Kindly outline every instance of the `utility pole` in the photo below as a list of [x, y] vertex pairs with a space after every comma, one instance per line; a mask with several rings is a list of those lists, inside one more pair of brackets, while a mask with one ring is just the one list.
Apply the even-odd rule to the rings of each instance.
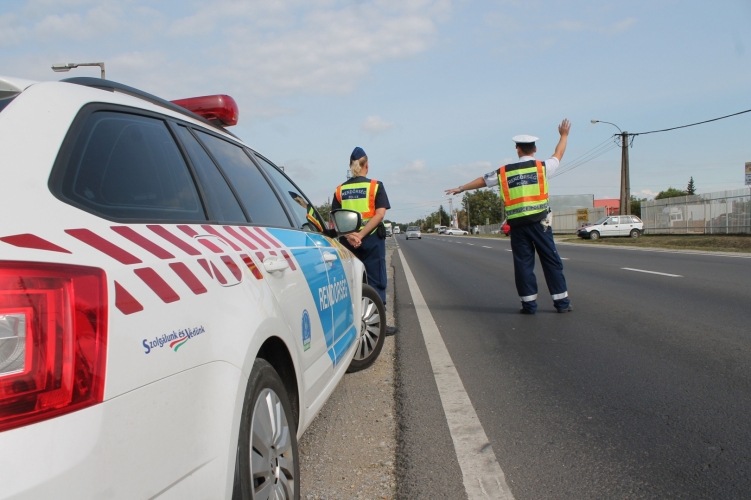
[[624, 215], [631, 215], [630, 196], [630, 184], [629, 161], [629, 155], [628, 151], [629, 145], [629, 134], [625, 131], [621, 133], [622, 158], [621, 173], [620, 202], [620, 213]]
[[453, 227], [453, 207], [452, 198], [449, 198], [449, 202], [450, 208], [449, 215], [450, 217], [449, 226]]

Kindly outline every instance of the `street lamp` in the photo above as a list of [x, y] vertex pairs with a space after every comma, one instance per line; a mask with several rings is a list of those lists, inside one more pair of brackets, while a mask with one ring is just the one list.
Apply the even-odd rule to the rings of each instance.
[[67, 72], [71, 69], [87, 66], [96, 66], [100, 67], [101, 71], [101, 78], [105, 79], [105, 62], [98, 62], [96, 63], [61, 63], [53, 64], [51, 68], [56, 72]]
[[618, 126], [613, 123], [599, 120], [592, 119], [591, 124], [602, 123], [610, 124], [618, 129], [621, 137], [622, 147], [621, 183], [620, 188], [620, 213], [626, 215], [631, 215], [630, 197], [630, 185], [629, 162], [628, 150], [629, 136], [628, 132], [622, 131]]

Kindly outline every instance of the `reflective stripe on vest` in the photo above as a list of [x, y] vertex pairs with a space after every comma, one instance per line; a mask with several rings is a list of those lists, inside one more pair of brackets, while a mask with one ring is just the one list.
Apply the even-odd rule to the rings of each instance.
[[367, 223], [376, 213], [375, 204], [375, 200], [378, 187], [378, 180], [372, 180], [368, 182], [351, 183], [338, 186], [336, 192], [336, 197], [340, 204], [342, 209], [358, 211], [361, 215], [363, 228]]
[[314, 207], [310, 206], [309, 205], [308, 213], [307, 211], [306, 217], [310, 222], [322, 232], [323, 232], [323, 228], [315, 216], [315, 211]]
[[498, 179], [508, 219], [512, 219], [535, 214], [548, 209], [548, 188], [543, 161], [530, 160], [515, 164], [502, 166], [498, 172]]

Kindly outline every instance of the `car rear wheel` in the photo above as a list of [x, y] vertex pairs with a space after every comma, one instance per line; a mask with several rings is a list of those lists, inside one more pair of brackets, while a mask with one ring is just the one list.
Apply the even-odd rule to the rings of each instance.
[[639, 230], [635, 229], [633, 229], [630, 233], [630, 237], [633, 238], [637, 238], [641, 235], [640, 234]]
[[358, 337], [355, 355], [346, 371], [350, 373], [362, 370], [372, 365], [378, 357], [382, 349], [385, 340], [386, 320], [385, 307], [376, 290], [367, 284], [363, 284], [360, 331]]
[[262, 359], [256, 359], [249, 378], [241, 418], [238, 446], [233, 500], [262, 500], [271, 499], [300, 500], [299, 464], [299, 458], [295, 424], [288, 395], [278, 374], [268, 362]]
[[592, 240], [598, 240], [600, 237], [600, 233], [597, 231], [591, 231], [589, 235], [589, 239]]

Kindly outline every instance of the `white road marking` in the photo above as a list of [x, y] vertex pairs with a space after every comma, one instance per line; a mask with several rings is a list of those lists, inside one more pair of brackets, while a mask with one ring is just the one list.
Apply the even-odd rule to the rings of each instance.
[[565, 258], [561, 257], [561, 260], [571, 260], [569, 258]]
[[684, 276], [674, 274], [664, 273], [652, 271], [638, 269], [628, 268], [622, 268], [620, 269], [631, 271], [645, 273], [653, 274], [671, 277], [682, 277]]
[[475, 245], [471, 243], [467, 243], [467, 245], [473, 246]]
[[468, 500], [485, 499], [513, 500], [513, 496], [507, 484], [502, 470], [455, 367], [436, 324], [404, 256], [399, 248], [399, 255], [404, 267], [407, 282], [423, 335], [458, 461], [462, 471], [464, 485]]
[[492, 249], [492, 247], [486, 246], [482, 246], [482, 248], [485, 248]]
[[510, 249], [505, 249], [506, 251], [511, 252], [513, 251]]

